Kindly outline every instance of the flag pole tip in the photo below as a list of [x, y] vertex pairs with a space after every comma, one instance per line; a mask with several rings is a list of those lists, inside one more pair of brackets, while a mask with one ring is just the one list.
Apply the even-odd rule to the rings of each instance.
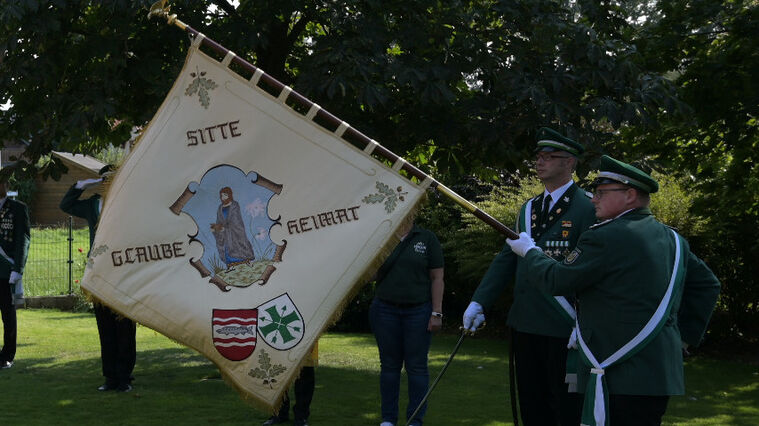
[[176, 25], [184, 30], [186, 26], [182, 21], [177, 19], [177, 14], [169, 14], [170, 10], [170, 5], [168, 5], [168, 0], [158, 0], [151, 5], [148, 15], [148, 20], [154, 16], [166, 18], [169, 25]]
[[170, 7], [168, 4], [167, 6], [168, 0], [158, 0], [151, 5], [148, 14], [148, 18], [155, 16], [164, 17], [168, 17]]

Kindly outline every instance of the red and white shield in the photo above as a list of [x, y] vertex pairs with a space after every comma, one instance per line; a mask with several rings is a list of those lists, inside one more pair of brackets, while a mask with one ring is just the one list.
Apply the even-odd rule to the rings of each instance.
[[251, 355], [255, 349], [257, 332], [258, 313], [258, 309], [236, 309], [232, 310], [220, 309], [213, 309], [212, 328], [213, 343], [219, 353], [226, 358], [233, 361], [240, 361], [245, 359]]

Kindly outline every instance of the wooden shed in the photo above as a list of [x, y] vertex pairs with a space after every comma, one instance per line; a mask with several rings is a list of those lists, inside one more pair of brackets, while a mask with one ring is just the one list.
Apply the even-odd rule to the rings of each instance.
[[[80, 154], [73, 154], [61, 152], [53, 152], [52, 154], [61, 160], [68, 168], [68, 172], [62, 176], [60, 180], [56, 181], [50, 178], [44, 181], [40, 175], [35, 180], [36, 188], [30, 208], [30, 218], [33, 225], [40, 225], [53, 226], [67, 223], [69, 215], [60, 210], [59, 204], [65, 194], [73, 184], [80, 180], [99, 177], [98, 172], [105, 164], [92, 157]], [[87, 198], [102, 188], [96, 186], [85, 191], [81, 198]], [[87, 227], [86, 220], [74, 217], [74, 227]]]

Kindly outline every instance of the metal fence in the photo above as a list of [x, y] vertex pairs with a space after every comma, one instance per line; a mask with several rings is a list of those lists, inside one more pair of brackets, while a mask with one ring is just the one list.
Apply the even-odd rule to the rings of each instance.
[[74, 229], [73, 220], [70, 216], [67, 223], [56, 226], [33, 226], [31, 230], [31, 240], [28, 257], [23, 276], [24, 289], [26, 297], [71, 294], [79, 291], [79, 282], [83, 274], [89, 247], [89, 234], [87, 228]]

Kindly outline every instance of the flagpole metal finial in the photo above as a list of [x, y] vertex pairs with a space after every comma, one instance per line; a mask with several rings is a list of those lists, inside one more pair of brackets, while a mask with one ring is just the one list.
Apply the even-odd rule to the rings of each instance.
[[177, 19], [177, 15], [169, 13], [170, 9], [170, 5], [168, 5], [168, 0], [159, 0], [151, 5], [148, 15], [149, 19], [154, 16], [166, 18], [169, 25], [176, 25], [182, 29], [186, 29], [186, 25], [182, 21]]

